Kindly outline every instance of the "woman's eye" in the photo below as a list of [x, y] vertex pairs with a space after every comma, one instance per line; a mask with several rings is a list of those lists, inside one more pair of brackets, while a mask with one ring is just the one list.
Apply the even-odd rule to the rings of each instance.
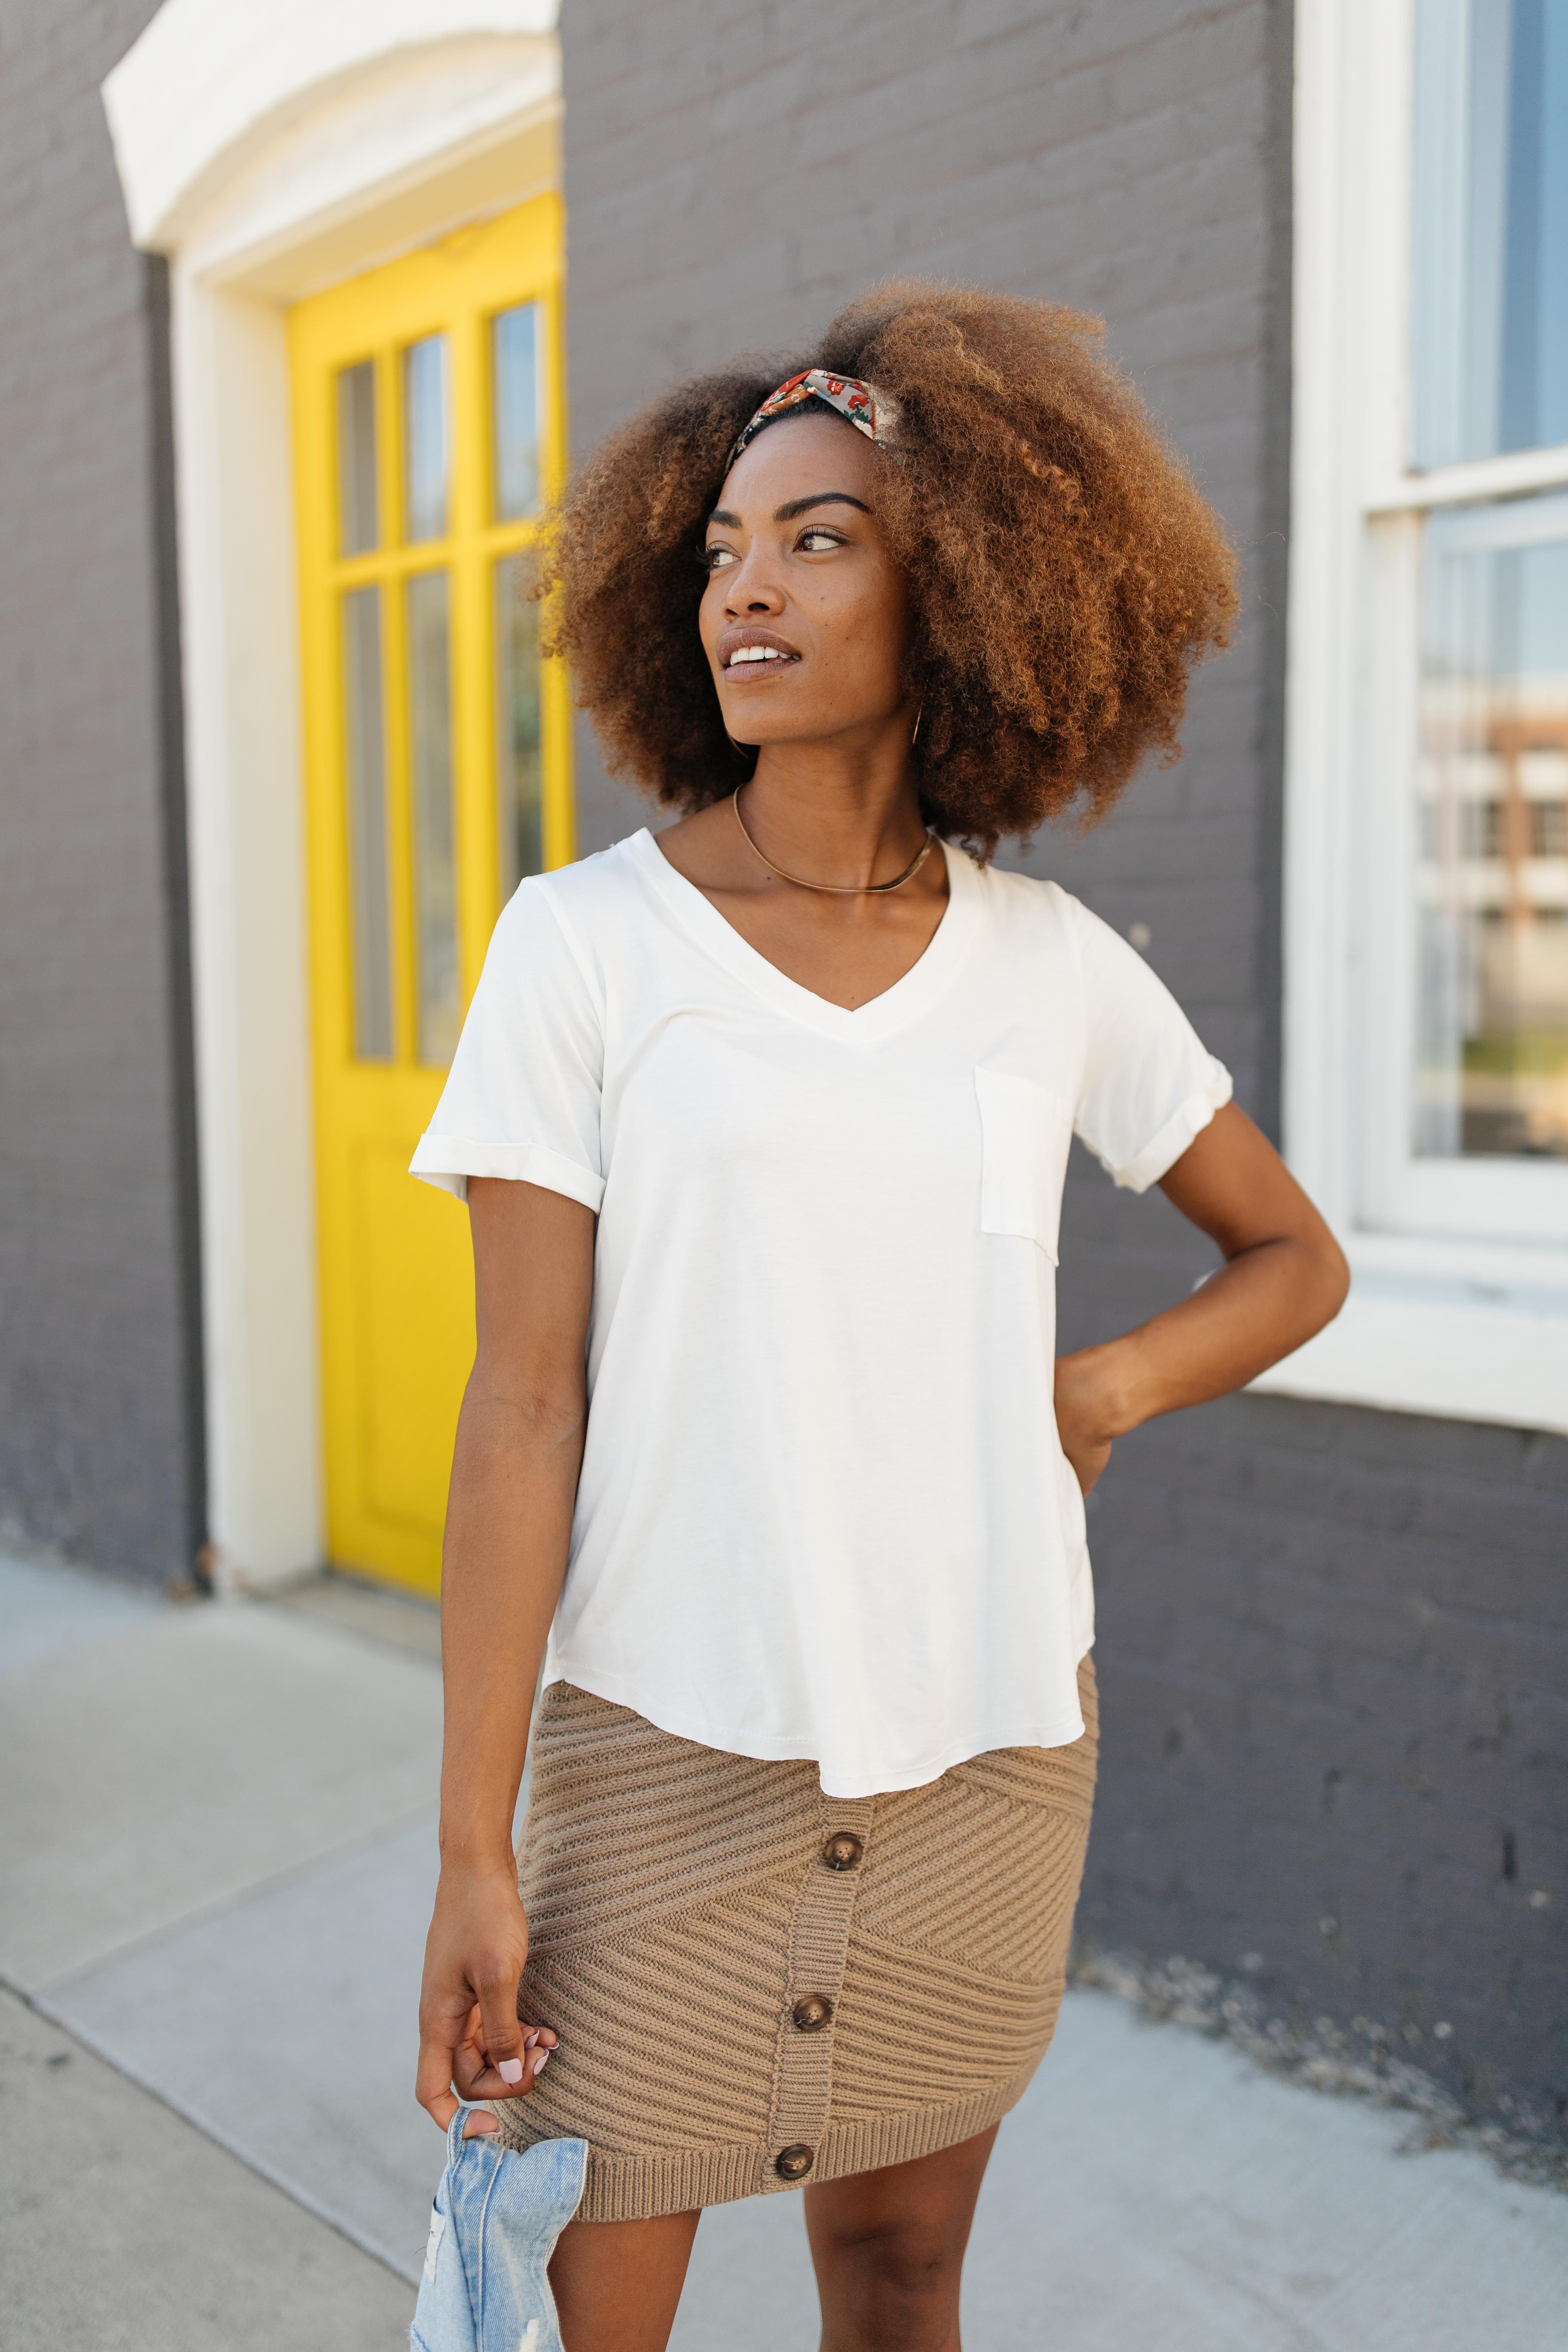
[[737, 560], [733, 551], [721, 546], [715, 546], [705, 549], [703, 558], [704, 568], [710, 572], [729, 565]]
[[799, 544], [803, 551], [815, 552], [841, 546], [845, 542], [838, 534], [824, 527], [810, 527], [802, 535]]

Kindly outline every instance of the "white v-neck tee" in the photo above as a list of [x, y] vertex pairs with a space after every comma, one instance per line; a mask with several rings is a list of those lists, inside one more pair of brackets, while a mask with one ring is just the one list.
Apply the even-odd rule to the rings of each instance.
[[1121, 1184], [1141, 1192], [1166, 1171], [1231, 1092], [1173, 997], [1132, 947], [1057, 885], [981, 866], [947, 847], [951, 899], [926, 952], [892, 988], [852, 1012], [817, 997], [769, 963], [672, 867], [646, 830], [609, 851], [522, 884], [500, 919], [441, 1100], [412, 1171], [464, 1199], [468, 1176], [529, 1181], [597, 1212], [586, 1437], [567, 1569], [544, 1669], [692, 1741], [754, 1758], [815, 1759], [826, 1794], [847, 1799], [927, 1783], [959, 1760], [997, 1747], [1063, 1745], [1082, 1733], [1075, 1671], [1094, 1633], [1083, 1503], [1054, 1420], [1055, 1274], [1063, 1177], [1075, 1129]]

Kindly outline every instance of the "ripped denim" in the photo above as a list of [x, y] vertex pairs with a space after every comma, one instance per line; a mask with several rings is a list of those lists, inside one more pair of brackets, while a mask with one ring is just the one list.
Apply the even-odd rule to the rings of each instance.
[[447, 2131], [447, 2160], [436, 2194], [410, 2342], [414, 2352], [563, 2352], [555, 2305], [546, 2270], [558, 2238], [581, 2201], [588, 2145], [580, 2138], [546, 2139], [521, 2152], [503, 2147], [494, 2136], [461, 2138], [468, 2109], [460, 2106]]

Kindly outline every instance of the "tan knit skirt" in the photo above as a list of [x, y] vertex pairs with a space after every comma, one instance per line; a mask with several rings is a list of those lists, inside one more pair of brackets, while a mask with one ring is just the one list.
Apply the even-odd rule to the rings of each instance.
[[1018, 2100], [1049, 2043], [1057, 2021], [1095, 1789], [1098, 1720], [1093, 1664], [1086, 1656], [1078, 1677], [1086, 1733], [1070, 1747], [990, 1751], [918, 1789], [849, 1801], [824, 1798], [814, 1762], [754, 1760], [693, 1744], [563, 1682], [545, 1690], [534, 1735], [532, 1786], [519, 1855], [519, 1882], [532, 1938], [518, 2012], [555, 2031], [560, 2045], [535, 2093], [495, 2107], [511, 2146], [559, 2136], [583, 2137], [591, 2149], [581, 2220], [658, 2216], [886, 2166], [942, 2149], [989, 2127]]

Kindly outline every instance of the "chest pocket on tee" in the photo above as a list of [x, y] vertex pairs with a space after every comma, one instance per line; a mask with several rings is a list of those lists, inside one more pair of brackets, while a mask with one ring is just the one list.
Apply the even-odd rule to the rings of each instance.
[[1071, 1137], [1072, 1108], [1067, 1101], [1026, 1077], [982, 1066], [974, 1072], [983, 1135], [981, 1230], [1028, 1238], [1044, 1250], [1053, 1265], [1057, 1263], [1061, 1195]]

